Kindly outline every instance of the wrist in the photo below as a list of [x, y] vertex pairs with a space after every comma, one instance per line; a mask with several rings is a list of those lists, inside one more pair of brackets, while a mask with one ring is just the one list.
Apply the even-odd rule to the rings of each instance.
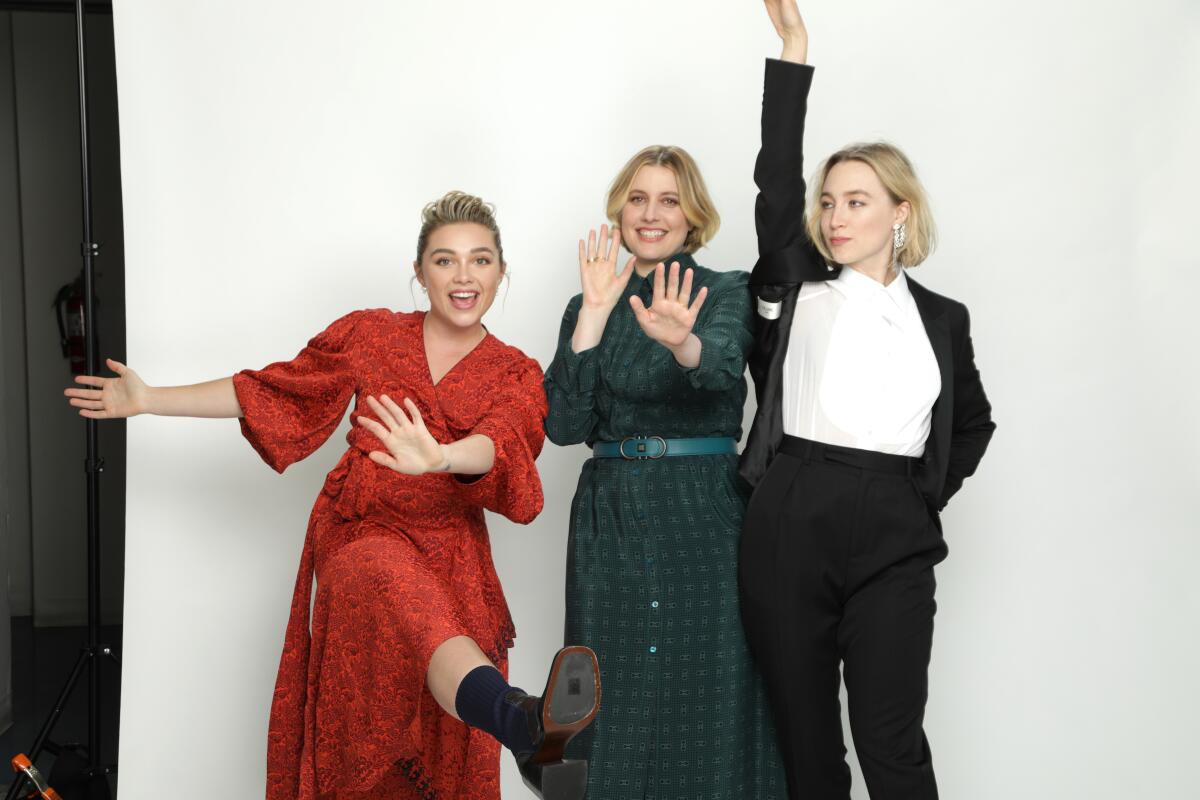
[[439, 444], [438, 450], [441, 457], [440, 462], [430, 471], [437, 472], [451, 472], [451, 461], [449, 452], [446, 445]]
[[156, 388], [147, 386], [143, 391], [140, 399], [134, 400], [131, 416], [143, 414], [159, 415], [159, 407], [159, 392]]

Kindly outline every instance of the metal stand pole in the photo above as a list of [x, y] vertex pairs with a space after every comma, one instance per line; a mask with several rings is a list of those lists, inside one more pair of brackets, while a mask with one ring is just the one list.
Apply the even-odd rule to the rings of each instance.
[[[86, 449], [88, 597], [88, 641], [27, 757], [34, 762], [44, 748], [60, 754], [65, 748], [49, 743], [48, 738], [86, 665], [88, 676], [88, 730], [86, 766], [80, 775], [67, 775], [67, 782], [80, 787], [81, 795], [62, 789], [64, 797], [106, 798], [110, 796], [106, 776], [116, 771], [116, 765], [102, 765], [101, 708], [100, 677], [101, 655], [117, 661], [110, 648], [100, 643], [100, 574], [99, 475], [104, 469], [103, 459], [99, 456], [97, 422], [93, 419], [86, 419]], [[86, 373], [95, 376], [99, 371], [95, 321], [95, 288], [94, 261], [100, 247], [93, 239], [89, 124], [87, 99], [86, 50], [83, 0], [75, 0], [82, 187], [84, 306]], [[29, 777], [19, 773], [9, 788], [5, 800], [16, 800]], [[60, 780], [57, 769], [50, 778], [56, 782]]]

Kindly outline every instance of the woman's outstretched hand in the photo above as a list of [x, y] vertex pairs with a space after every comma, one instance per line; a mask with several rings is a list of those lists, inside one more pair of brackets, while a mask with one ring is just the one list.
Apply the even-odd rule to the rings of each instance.
[[449, 460], [441, 446], [428, 431], [417, 407], [411, 399], [405, 398], [404, 403], [407, 413], [385, 394], [378, 401], [373, 397], [367, 396], [367, 403], [382, 423], [364, 416], [356, 416], [356, 422], [374, 435], [383, 443], [388, 452], [373, 451], [368, 454], [373, 462], [403, 474], [416, 475], [437, 471], [447, 471], [450, 467]]
[[611, 240], [608, 225], [602, 225], [598, 237], [595, 230], [590, 231], [586, 243], [582, 238], [579, 242], [580, 274], [584, 307], [609, 312], [620, 298], [634, 271], [633, 266], [635, 259], [631, 257], [621, 272], [616, 269], [620, 251], [621, 237], [619, 229], [613, 228]]
[[805, 64], [807, 57], [808, 33], [799, 10], [797, 0], [764, 0], [767, 12], [777, 32], [784, 44], [781, 60]]
[[671, 266], [668, 280], [664, 281], [665, 266], [660, 262], [655, 269], [651, 307], [647, 309], [637, 294], [630, 297], [630, 302], [637, 321], [646, 335], [673, 351], [682, 346], [688, 339], [707, 294], [707, 287], [702, 287], [691, 301], [693, 272], [690, 268], [685, 271], [681, 284], [679, 277], [679, 263], [674, 261]]
[[92, 419], [114, 419], [131, 417], [146, 412], [147, 386], [133, 370], [121, 363], [111, 359], [106, 359], [106, 365], [118, 376], [114, 378], [95, 376], [75, 376], [75, 382], [91, 388], [68, 387], [64, 392], [71, 406], [78, 408], [81, 416]]

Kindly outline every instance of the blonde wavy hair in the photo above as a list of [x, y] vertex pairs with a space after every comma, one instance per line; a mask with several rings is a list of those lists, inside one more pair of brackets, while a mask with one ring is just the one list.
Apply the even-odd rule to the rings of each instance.
[[928, 258], [936, 247], [936, 229], [926, 193], [910, 161], [900, 149], [889, 143], [880, 141], [850, 144], [831, 155], [818, 169], [813, 181], [806, 222], [808, 236], [826, 260], [833, 263], [834, 258], [821, 230], [821, 197], [827, 177], [834, 166], [845, 161], [859, 161], [871, 167], [895, 204], [908, 202], [910, 209], [906, 223], [906, 242], [896, 253], [897, 263], [904, 267], [915, 267]]
[[446, 225], [461, 223], [476, 223], [486, 228], [493, 234], [497, 250], [497, 258], [503, 270], [504, 262], [500, 231], [495, 216], [495, 206], [476, 196], [455, 190], [451, 191], [434, 201], [427, 204], [422, 211], [422, 222], [417, 243], [417, 262], [420, 263], [428, 245], [428, 239], [433, 232]]
[[611, 223], [619, 228], [621, 212], [627, 201], [631, 186], [639, 169], [646, 165], [668, 167], [674, 174], [678, 185], [680, 206], [691, 228], [683, 244], [684, 252], [693, 253], [712, 240], [720, 226], [720, 218], [695, 160], [682, 147], [654, 145], [640, 150], [624, 165], [612, 183], [607, 196], [606, 213]]

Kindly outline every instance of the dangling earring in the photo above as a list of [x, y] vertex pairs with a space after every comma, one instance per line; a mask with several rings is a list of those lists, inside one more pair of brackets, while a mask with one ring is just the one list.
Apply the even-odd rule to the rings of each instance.
[[893, 226], [893, 238], [892, 267], [893, 271], [899, 271], [898, 253], [903, 247], [906, 242], [906, 225], [903, 223], [895, 223]]

